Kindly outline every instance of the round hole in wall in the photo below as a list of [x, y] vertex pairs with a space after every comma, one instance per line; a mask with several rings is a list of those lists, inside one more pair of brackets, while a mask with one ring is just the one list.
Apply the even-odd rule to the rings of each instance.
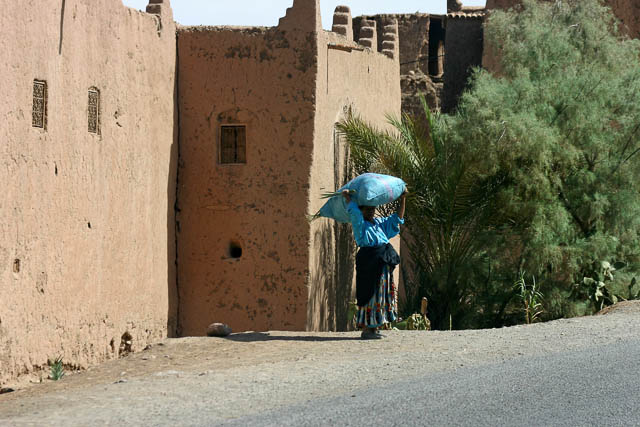
[[133, 346], [132, 348], [133, 339], [132, 335], [127, 331], [122, 335], [121, 339], [121, 343], [119, 349], [119, 356], [123, 356], [128, 354], [132, 352]]
[[229, 256], [232, 258], [236, 259], [241, 258], [242, 254], [242, 248], [240, 244], [238, 242], [232, 241], [229, 245]]

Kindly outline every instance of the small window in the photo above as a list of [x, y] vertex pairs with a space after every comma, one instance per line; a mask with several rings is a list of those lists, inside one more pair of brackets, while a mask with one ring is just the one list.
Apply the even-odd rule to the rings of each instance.
[[33, 98], [32, 121], [32, 126], [36, 128], [46, 129], [47, 121], [47, 83], [43, 81], [34, 80], [33, 87]]
[[88, 117], [88, 132], [95, 134], [100, 134], [100, 91], [94, 87], [89, 89], [88, 94], [88, 107], [87, 111]]
[[242, 164], [246, 163], [246, 126], [242, 125], [221, 126], [220, 157], [220, 163], [225, 164]]
[[433, 77], [440, 77], [444, 74], [445, 51], [445, 37], [446, 35], [444, 26], [442, 20], [433, 17], [430, 19], [429, 36], [429, 48], [428, 71], [429, 75]]

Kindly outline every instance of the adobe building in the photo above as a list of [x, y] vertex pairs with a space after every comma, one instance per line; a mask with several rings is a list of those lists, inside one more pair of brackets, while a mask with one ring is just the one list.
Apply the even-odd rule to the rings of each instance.
[[386, 122], [385, 114], [400, 115], [399, 64], [397, 50], [397, 25], [394, 19], [379, 25], [374, 21], [362, 21], [356, 29], [358, 42], [354, 41], [351, 16], [348, 7], [337, 7], [332, 32], [322, 30], [319, 3], [315, 0], [296, 0], [276, 28], [186, 27], [178, 28], [180, 136], [180, 161], [178, 181], [178, 276], [180, 333], [186, 335], [201, 335], [213, 318], [223, 320], [238, 330], [334, 330], [346, 327], [353, 272], [351, 228], [326, 219], [308, 220], [322, 206], [321, 194], [341, 187], [348, 180], [346, 145], [335, 131], [335, 124], [351, 111], [380, 126]]
[[202, 335], [210, 321], [228, 322], [235, 330], [334, 330], [346, 327], [353, 272], [351, 229], [326, 219], [307, 221], [322, 206], [321, 194], [342, 184], [348, 176], [346, 147], [334, 124], [351, 111], [382, 127], [387, 113], [399, 115], [401, 102], [396, 22], [379, 26], [374, 22], [363, 22], [358, 41], [354, 41], [350, 11], [345, 6], [336, 9], [334, 32], [322, 31], [318, 0], [296, 0], [276, 28], [176, 27], [168, 0], [150, 0], [145, 14], [123, 6], [120, 0], [46, 0], [5, 3], [1, 16], [2, 84], [0, 178], [5, 184], [0, 209], [3, 220], [0, 226], [0, 385], [29, 374], [47, 376], [47, 360], [61, 356], [67, 369], [81, 368], [140, 349], [167, 336]]
[[[422, 115], [420, 95], [424, 96], [427, 103], [432, 111], [452, 112], [455, 108], [473, 68], [482, 65], [484, 7], [465, 7], [458, 1], [448, 0], [447, 15], [436, 15], [419, 13], [411, 14], [386, 14], [356, 18], [354, 23], [365, 19], [379, 21], [398, 20], [402, 99], [402, 112], [414, 115]], [[357, 37], [357, 27], [354, 31]]]

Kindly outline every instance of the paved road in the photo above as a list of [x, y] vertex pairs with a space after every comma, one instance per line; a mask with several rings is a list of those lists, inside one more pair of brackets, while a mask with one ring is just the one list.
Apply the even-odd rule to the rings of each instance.
[[197, 338], [170, 339], [149, 349], [55, 381], [0, 396], [0, 426], [61, 426], [134, 425], [190, 426], [333, 425], [526, 426], [640, 425], [640, 301], [626, 304], [608, 315], [554, 321], [542, 324], [487, 330], [418, 332], [414, 331], [390, 331], [386, 339], [374, 342], [358, 340], [358, 333], [269, 332], [232, 335], [229, 339]]
[[417, 372], [415, 379], [397, 382], [386, 382], [379, 387], [361, 389], [329, 399], [314, 400], [302, 405], [290, 406], [256, 416], [237, 419], [224, 425], [243, 426], [317, 426], [332, 425], [351, 426], [374, 425], [403, 426], [533, 426], [640, 426], [640, 340], [581, 351], [569, 351], [541, 357], [522, 358], [501, 363], [459, 369], [453, 372], [422, 375]]

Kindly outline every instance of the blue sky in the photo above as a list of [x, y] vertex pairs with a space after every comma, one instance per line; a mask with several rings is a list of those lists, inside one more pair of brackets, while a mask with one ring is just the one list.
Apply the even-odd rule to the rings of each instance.
[[[292, 5], [294, 0], [171, 0], [175, 21], [185, 25], [231, 25], [254, 26], [276, 26], [279, 18], [285, 14], [286, 9]], [[418, 12], [438, 14], [443, 14], [446, 10], [446, 0], [321, 0], [323, 23], [324, 29], [330, 29], [333, 11], [337, 5], [345, 4], [351, 7], [353, 16], [380, 13], [409, 13]], [[137, 9], [144, 10], [149, 0], [122, 0], [125, 5]], [[486, 0], [461, 0], [464, 4], [469, 6], [484, 5]]]

